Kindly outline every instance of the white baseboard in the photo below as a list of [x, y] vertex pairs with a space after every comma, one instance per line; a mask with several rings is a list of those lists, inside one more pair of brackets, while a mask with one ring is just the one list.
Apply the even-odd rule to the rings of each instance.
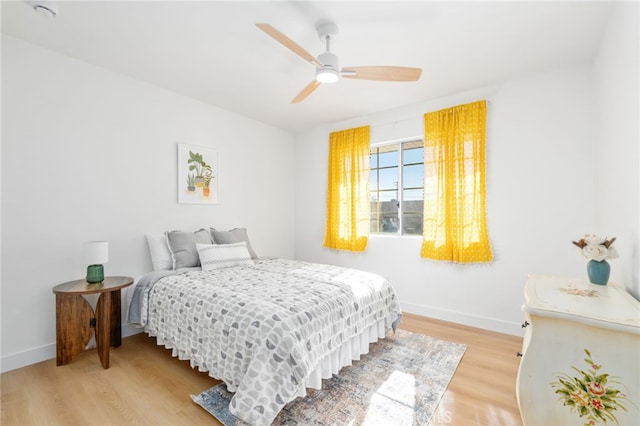
[[421, 305], [404, 301], [400, 301], [403, 312], [415, 314], [441, 320], [497, 332], [521, 337], [523, 334], [521, 323], [511, 322], [485, 317], [470, 314], [457, 311], [452, 311], [431, 306]]
[[[56, 342], [24, 351], [4, 356], [0, 358], [0, 372], [2, 373], [52, 359], [56, 358]], [[140, 328], [136, 328], [126, 325], [122, 327], [122, 338], [127, 337], [144, 331]]]
[[0, 361], [0, 370], [2, 373], [20, 368], [25, 366], [34, 364], [51, 359], [56, 357], [56, 348], [55, 343], [50, 344], [30, 349], [25, 351], [3, 356]]

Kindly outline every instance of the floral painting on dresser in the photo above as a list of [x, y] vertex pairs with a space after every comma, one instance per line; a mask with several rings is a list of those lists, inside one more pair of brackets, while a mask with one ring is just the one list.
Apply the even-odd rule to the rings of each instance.
[[219, 171], [218, 156], [216, 151], [208, 148], [182, 144], [178, 144], [178, 203], [205, 204], [219, 204]]
[[593, 358], [589, 350], [585, 349], [586, 358], [584, 360], [588, 368], [584, 369], [574, 366], [569, 367], [574, 371], [570, 374], [562, 373], [557, 376], [557, 381], [550, 383], [559, 397], [559, 401], [578, 417], [584, 419], [584, 426], [591, 426], [609, 424], [619, 424], [616, 414], [618, 410], [627, 411], [626, 405], [629, 401], [624, 391], [625, 387], [618, 377], [607, 374], [604, 366], [597, 363]]

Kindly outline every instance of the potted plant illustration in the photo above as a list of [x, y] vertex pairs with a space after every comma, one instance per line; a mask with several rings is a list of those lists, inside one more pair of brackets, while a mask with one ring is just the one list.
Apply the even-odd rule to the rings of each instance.
[[211, 167], [207, 164], [204, 162], [202, 162], [202, 166], [203, 172], [202, 170], [203, 178], [203, 196], [205, 197], [209, 197], [210, 193], [210, 183], [213, 176]]
[[189, 151], [189, 158], [187, 161], [189, 165], [189, 171], [195, 172], [195, 177], [194, 181], [196, 186], [202, 187], [204, 182], [203, 175], [203, 165], [204, 163], [202, 154]]
[[193, 173], [189, 173], [187, 179], [186, 178], [187, 186], [187, 190], [191, 192], [195, 191], [196, 187], [195, 180], [195, 176]]

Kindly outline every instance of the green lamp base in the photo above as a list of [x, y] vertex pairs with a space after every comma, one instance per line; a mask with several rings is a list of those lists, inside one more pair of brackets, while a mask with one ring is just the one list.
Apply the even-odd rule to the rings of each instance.
[[87, 268], [87, 272], [86, 281], [89, 283], [98, 283], [104, 281], [104, 272], [103, 265], [89, 265]]

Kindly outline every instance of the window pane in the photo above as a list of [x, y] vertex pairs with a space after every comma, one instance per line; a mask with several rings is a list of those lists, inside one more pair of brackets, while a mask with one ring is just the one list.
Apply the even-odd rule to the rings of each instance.
[[381, 223], [379, 232], [390, 233], [397, 233], [399, 229], [399, 221], [398, 217], [397, 213], [383, 213], [381, 216]]
[[374, 191], [378, 189], [377, 170], [371, 170], [370, 173], [370, 180], [369, 185], [370, 191]]
[[418, 148], [405, 148], [403, 152], [403, 164], [411, 164], [424, 163], [424, 150], [423, 146]]
[[379, 171], [379, 188], [387, 190], [392, 189], [397, 189], [398, 181], [398, 167], [391, 167], [393, 168], [381, 169]]
[[398, 204], [397, 195], [397, 191], [395, 190], [391, 190], [389, 191], [380, 191], [378, 197], [380, 198], [378, 198], [380, 202], [386, 202], [391, 203], [395, 206], [397, 211], [397, 202]]
[[398, 164], [398, 153], [397, 148], [396, 150], [388, 152], [384, 152], [379, 154], [379, 167], [384, 167], [397, 166]]
[[372, 215], [370, 222], [370, 232], [375, 233], [398, 233], [398, 227], [399, 221], [397, 215], [386, 213], [382, 213], [378, 214]]
[[424, 174], [423, 172], [424, 168], [424, 164], [418, 164], [414, 165], [405, 165], [403, 168], [403, 188], [422, 188], [424, 185]]
[[378, 202], [372, 200], [371, 207], [371, 232], [376, 232], [397, 233], [399, 228], [398, 207], [398, 202], [396, 198], [396, 191], [381, 191], [377, 193]]
[[420, 189], [407, 189], [403, 190], [403, 199], [405, 202], [408, 201], [419, 201], [421, 202], [424, 198], [424, 193], [423, 188], [418, 188]]
[[[418, 235], [422, 235], [423, 225], [423, 213], [421, 209], [420, 212], [410, 211], [403, 211], [403, 234]], [[411, 202], [414, 203], [420, 203], [422, 206], [422, 202]]]
[[423, 188], [418, 189], [404, 190], [403, 195], [402, 211], [403, 211], [403, 234], [421, 235], [423, 226]]

